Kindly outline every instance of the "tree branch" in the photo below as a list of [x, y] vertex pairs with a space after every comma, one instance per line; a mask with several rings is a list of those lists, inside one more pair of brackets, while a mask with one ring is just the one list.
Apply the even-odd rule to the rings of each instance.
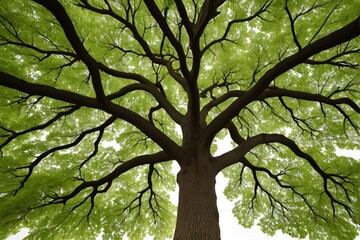
[[195, 24], [195, 36], [194, 40], [198, 41], [198, 40], [211, 19], [215, 18], [220, 12], [216, 10], [226, 1], [224, 0], [206, 0], [201, 7], [198, 19]]
[[37, 95], [49, 97], [58, 100], [77, 105], [82, 106], [93, 108], [100, 109], [101, 107], [97, 101], [93, 98], [88, 97], [68, 91], [64, 90], [56, 89], [56, 88], [45, 85], [27, 82], [23, 80], [11, 75], [4, 72], [0, 71], [0, 85], [6, 87], [13, 89], [26, 93], [30, 95]]
[[261, 16], [263, 13], [268, 11], [267, 9], [269, 8], [272, 2], [272, 0], [268, 0], [260, 7], [258, 11], [257, 11], [253, 14], [252, 15], [241, 19], [237, 19], [229, 21], [223, 34], [220, 38], [214, 40], [209, 43], [202, 49], [201, 50], [201, 54], [199, 55], [203, 56], [205, 52], [211, 48], [213, 46], [218, 43], [220, 43], [226, 40], [227, 40], [227, 36], [230, 31], [232, 26], [237, 23], [248, 22], [256, 18]]
[[[275, 98], [288, 97], [294, 99], [309, 101], [313, 102], [317, 102], [321, 104], [326, 104], [332, 106], [338, 110], [352, 125], [356, 129], [358, 128], [351, 122], [350, 118], [340, 107], [340, 105], [347, 105], [358, 113], [360, 113], [360, 107], [354, 101], [349, 98], [344, 97], [335, 99], [330, 96], [324, 96], [320, 94], [316, 94], [307, 92], [298, 91], [281, 88], [275, 87], [268, 87], [265, 91], [261, 93], [258, 97], [253, 99], [253, 101], [263, 101], [268, 98]], [[215, 98], [206, 104], [202, 109], [200, 114], [202, 117], [202, 119], [205, 119], [211, 109], [223, 103], [231, 98], [235, 98], [240, 99], [247, 91], [236, 90], [227, 92], [218, 98]], [[349, 92], [352, 90], [348, 90]]]
[[95, 190], [93, 191], [98, 191], [99, 188], [104, 185], [111, 185], [113, 181], [117, 178], [122, 174], [136, 167], [147, 164], [154, 164], [162, 162], [171, 161], [172, 159], [167, 153], [163, 152], [159, 152], [154, 154], [138, 156], [121, 164], [110, 173], [103, 177], [97, 180], [89, 181], [85, 181], [79, 185], [72, 191], [70, 193], [59, 196], [49, 196], [52, 200], [44, 204], [44, 206], [48, 205], [57, 204], [66, 204], [68, 200], [72, 199], [76, 196], [82, 191], [89, 188]]
[[324, 103], [335, 107], [342, 104], [346, 105], [350, 107], [358, 113], [360, 113], [360, 106], [357, 105], [354, 101], [349, 98], [344, 97], [335, 99], [319, 94], [315, 94], [306, 92], [291, 90], [281, 88], [273, 87], [269, 87], [269, 88], [260, 95], [259, 94], [259, 99], [264, 99], [274, 97], [288, 97], [301, 100], [305, 100], [315, 102]]
[[179, 13], [188, 35], [190, 39], [192, 39], [194, 34], [193, 24], [192, 23], [189, 18], [187, 14], [187, 11], [184, 5], [182, 0], [175, 0], [175, 3], [177, 7]]
[[320, 174], [324, 174], [322, 170], [311, 156], [301, 151], [294, 141], [280, 134], [260, 134], [255, 136], [248, 138], [242, 142], [239, 146], [228, 152], [220, 156], [216, 157], [217, 162], [219, 170], [220, 171], [225, 168], [238, 162], [252, 149], [260, 145], [264, 144], [275, 143], [279, 143], [284, 145], [291, 149], [297, 156], [307, 160], [312, 167]]
[[[59, 112], [52, 118], [46, 122], [27, 129], [23, 131], [19, 132], [17, 132], [11, 131], [11, 135], [7, 137], [7, 139], [1, 144], [0, 145], [0, 150], [7, 145], [12, 141], [18, 137], [34, 131], [41, 130], [46, 128], [53, 124], [55, 122], [63, 117], [71, 114], [80, 108], [80, 106], [68, 106], [69, 110], [65, 111]], [[6, 131], [10, 132], [9, 130]]]
[[141, 209], [143, 205], [143, 198], [145, 194], [145, 193], [149, 192], [148, 202], [151, 212], [154, 217], [155, 220], [160, 217], [156, 208], [160, 209], [162, 208], [160, 204], [159, 203], [158, 198], [162, 198], [155, 191], [153, 187], [153, 182], [152, 178], [154, 173], [159, 175], [159, 173], [155, 167], [155, 163], [151, 163], [150, 165], [149, 163], [149, 169], [147, 179], [147, 186], [143, 189], [142, 190], [137, 192], [138, 196], [131, 201], [123, 210], [123, 212], [127, 211], [131, 212], [137, 208], [138, 210], [137, 216], [141, 214]]
[[351, 54], [360, 54], [360, 50], [359, 48], [350, 50], [346, 50], [346, 48], [341, 52], [325, 60], [319, 60], [307, 59], [305, 63], [312, 65], [321, 65], [326, 64], [334, 66], [341, 68], [343, 67], [347, 67], [355, 69], [360, 66], [359, 65], [359, 64], [350, 62], [345, 60], [341, 60], [335, 61], [337, 59], [344, 56]]
[[18, 191], [22, 189], [27, 181], [31, 176], [34, 169], [41, 161], [50, 155], [58, 151], [71, 148], [75, 146], [81, 142], [87, 135], [93, 133], [97, 131], [101, 131], [113, 123], [117, 118], [113, 116], [112, 116], [104, 122], [104, 123], [97, 127], [83, 131], [73, 142], [66, 144], [57, 146], [50, 149], [44, 152], [37, 157], [36, 158], [31, 164], [21, 167], [16, 168], [16, 170], [27, 169], [28, 169], [28, 173], [24, 176], [24, 178], [20, 183], [20, 187], [15, 191], [14, 195], [16, 195]]
[[[185, 89], [187, 89], [186, 84], [182, 76], [175, 71], [170, 60], [165, 60], [161, 54], [159, 55], [152, 52], [146, 40], [141, 35], [138, 31], [135, 25], [135, 22], [131, 23], [126, 19], [115, 13], [111, 7], [107, 9], [97, 8], [93, 6], [86, 0], [81, 0], [81, 4], [78, 5], [83, 8], [97, 13], [106, 15], [110, 16], [126, 26], [131, 32], [136, 41], [140, 44], [144, 51], [146, 56], [154, 63], [165, 66], [172, 77]], [[127, 73], [118, 71], [110, 68], [102, 63], [98, 62], [100, 70], [101, 70], [111, 75], [124, 78], [133, 79], [139, 81], [144, 82], [144, 77], [138, 74], [134, 73]], [[150, 80], [145, 82], [150, 83]]]
[[285, 10], [289, 18], [290, 23], [291, 31], [293, 38], [294, 41], [299, 50], [303, 48], [302, 47], [298, 40], [295, 29], [295, 20], [293, 18], [288, 6], [288, 0], [286, 0], [285, 3]]
[[[243, 156], [253, 148], [262, 144], [279, 143], [289, 148], [294, 154], [303, 159], [320, 175], [323, 180], [323, 188], [324, 192], [328, 198], [330, 200], [334, 216], [336, 211], [335, 204], [340, 206], [348, 213], [351, 218], [354, 218], [354, 214], [350, 207], [343, 201], [338, 199], [335, 194], [330, 191], [329, 182], [330, 182], [341, 188], [346, 197], [347, 200], [350, 204], [351, 200], [349, 194], [350, 190], [344, 186], [344, 183], [349, 183], [348, 174], [347, 176], [334, 173], [327, 173], [318, 165], [314, 158], [300, 149], [294, 141], [280, 134], [261, 134], [251, 137], [240, 143], [238, 147], [216, 158], [217, 163], [220, 170], [238, 162], [242, 163], [253, 171], [255, 180], [256, 180], [256, 172], [260, 171], [264, 172], [278, 183], [280, 187], [290, 189], [297, 195], [301, 197], [315, 215], [316, 215], [315, 211], [306, 198], [304, 194], [299, 193], [294, 186], [284, 184], [278, 177], [279, 175], [274, 174], [265, 168], [256, 166], [251, 163]], [[268, 195], [272, 195], [269, 192], [265, 191]], [[280, 175], [283, 174], [280, 170]], [[257, 184], [260, 186], [258, 181]]]
[[70, 18], [63, 7], [58, 1], [48, 0], [33, 0], [38, 3], [44, 7], [53, 14], [60, 24], [63, 29], [66, 36], [75, 51], [81, 60], [84, 62], [88, 69], [92, 78], [93, 87], [95, 91], [97, 99], [101, 104], [106, 105], [108, 100], [106, 99], [104, 91], [101, 80], [100, 74], [96, 60], [88, 53], [76, 32], [75, 28]]
[[185, 78], [189, 79], [189, 72], [186, 61], [186, 56], [182, 46], [179, 41], [178, 41], [169, 27], [164, 17], [154, 1], [152, 0], [146, 0], [144, 1], [148, 9], [153, 17], [159, 25], [164, 34], [169, 40], [171, 44], [175, 49], [179, 57], [181, 71], [185, 77]]
[[176, 123], [180, 124], [182, 121], [184, 117], [181, 113], [177, 111], [174, 107], [166, 98], [160, 91], [160, 90], [151, 86], [137, 83], [129, 85], [125, 87], [114, 93], [107, 96], [110, 100], [112, 100], [123, 96], [127, 94], [128, 93], [133, 92], [137, 90], [142, 90], [149, 93], [155, 98], [162, 108], [164, 108], [167, 113]]
[[107, 98], [108, 103], [107, 106], [101, 104], [95, 99], [64, 90], [60, 90], [49, 86], [27, 82], [11, 75], [0, 71], [0, 85], [21, 91], [33, 95], [38, 95], [50, 97], [50, 98], [78, 105], [96, 109], [100, 109], [128, 122], [138, 128], [148, 136], [162, 148], [166, 151], [173, 154], [172, 157], [179, 161], [185, 161], [186, 157], [181, 148], [172, 140], [157, 128], [150, 122], [135, 112], [113, 103]]
[[307, 59], [316, 54], [348, 41], [360, 35], [360, 16], [357, 19], [336, 31], [329, 34], [327, 36], [323, 37], [303, 48], [296, 53], [284, 59], [266, 72], [251, 89], [243, 94], [243, 96], [234, 101], [228, 108], [221, 113], [207, 126], [203, 132], [203, 137], [206, 139], [211, 139], [233, 118], [247, 105], [259, 96], [262, 92], [268, 88], [269, 84], [279, 76], [294, 67], [302, 63], [306, 62]]
[[166, 65], [167, 61], [163, 59], [159, 58], [157, 58], [151, 50], [147, 42], [141, 35], [138, 31], [134, 23], [129, 22], [128, 20], [115, 13], [111, 7], [108, 9], [97, 8], [91, 5], [88, 1], [89, 0], [81, 0], [81, 4], [77, 5], [83, 8], [94, 12], [97, 13], [110, 16], [126, 26], [131, 32], [136, 41], [137, 41], [145, 52], [146, 56], [150, 58], [149, 59], [155, 63], [162, 65]]

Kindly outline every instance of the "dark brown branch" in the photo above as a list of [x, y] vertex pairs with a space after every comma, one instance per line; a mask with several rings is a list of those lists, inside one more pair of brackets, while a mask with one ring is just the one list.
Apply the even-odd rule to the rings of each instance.
[[229, 166], [238, 162], [243, 157], [252, 149], [260, 145], [264, 144], [275, 143], [279, 143], [284, 145], [291, 149], [296, 155], [307, 160], [314, 170], [321, 174], [323, 174], [322, 170], [311, 156], [301, 151], [298, 147], [295, 142], [288, 138], [280, 134], [260, 134], [255, 136], [247, 138], [246, 140], [237, 147], [230, 151], [216, 158], [218, 162], [218, 166], [219, 170], [221, 170]]
[[268, 11], [267, 9], [268, 9], [272, 2], [272, 0], [268, 0], [261, 6], [259, 10], [252, 15], [245, 18], [232, 20], [228, 22], [227, 26], [223, 34], [220, 38], [214, 40], [209, 43], [201, 50], [201, 54], [199, 55], [203, 56], [205, 52], [211, 48], [214, 45], [218, 43], [220, 43], [224, 41], [231, 41], [227, 39], [227, 36], [231, 29], [234, 24], [239, 23], [247, 22], [252, 20], [258, 17], [260, 17], [260, 15]]
[[[152, 52], [147, 42], [141, 35], [138, 31], [135, 25], [124, 18], [120, 16], [113, 11], [111, 7], [108, 9], [97, 8], [89, 4], [88, 0], [82, 0], [79, 6], [85, 9], [101, 14], [107, 15], [112, 17], [118, 21], [126, 26], [132, 33], [134, 38], [138, 42], [145, 52], [145, 55], [153, 62], [165, 66], [170, 74], [185, 90], [188, 89], [183, 77], [178, 73], [174, 69], [172, 65], [171, 61], [163, 59], [163, 55], [159, 55]], [[139, 81], [144, 82], [144, 77], [138, 74], [132, 73], [126, 73], [114, 70], [101, 63], [98, 62], [100, 69], [105, 72], [111, 75], [123, 78], [133, 79]]]
[[288, 7], [288, 0], [286, 0], [285, 3], [285, 10], [289, 18], [290, 23], [291, 31], [293, 38], [294, 41], [299, 50], [303, 48], [302, 47], [298, 40], [295, 29], [295, 20], [294, 20], [290, 11]]
[[160, 216], [156, 208], [162, 208], [159, 203], [157, 199], [161, 197], [160, 196], [156, 194], [155, 190], [153, 188], [153, 182], [152, 178], [154, 173], [159, 174], [159, 173], [152, 162], [150, 165], [149, 163], [149, 169], [147, 179], [147, 186], [143, 189], [142, 190], [137, 192], [138, 196], [131, 201], [123, 210], [123, 212], [127, 211], [131, 212], [136, 209], [138, 209], [137, 214], [140, 215], [141, 213], [141, 209], [143, 205], [143, 198], [145, 194], [145, 193], [149, 192], [148, 202], [151, 212], [155, 219]]
[[211, 110], [213, 108], [218, 106], [226, 101], [231, 98], [239, 98], [246, 92], [244, 91], [238, 90], [234, 90], [226, 93], [217, 98], [215, 98], [210, 101], [202, 108], [200, 114], [202, 123], [203, 122], [205, 122], [205, 120], [208, 114]]
[[[287, 97], [300, 100], [304, 100], [314, 102], [318, 102], [322, 104], [326, 104], [334, 107], [340, 111], [340, 105], [346, 105], [350, 107], [358, 113], [360, 113], [360, 107], [354, 101], [349, 98], [345, 98], [345, 97], [334, 99], [329, 96], [324, 96], [320, 94], [316, 94], [305, 92], [285, 89], [281, 88], [273, 87], [269, 87], [267, 90], [260, 94], [257, 98], [253, 99], [253, 101], [263, 101], [268, 98], [276, 98]], [[205, 119], [208, 113], [211, 109], [232, 98], [240, 98], [247, 92], [239, 90], [234, 90], [226, 93], [219, 97], [212, 100], [202, 108], [201, 112], [201, 116]], [[349, 120], [348, 115], [346, 118]], [[343, 112], [340, 112], [345, 116]], [[352, 90], [348, 90], [349, 92]]]
[[[281, 169], [278, 174], [272, 173], [268, 168], [262, 167], [257, 166], [253, 164], [248, 160], [246, 158], [242, 158], [240, 161], [243, 165], [240, 176], [239, 183], [242, 184], [242, 174], [245, 167], [250, 168], [253, 173], [255, 183], [254, 194], [250, 204], [252, 205], [256, 198], [256, 188], [260, 186], [261, 189], [268, 195], [270, 202], [273, 200], [270, 199], [275, 199], [273, 195], [270, 191], [265, 189], [261, 185], [256, 173], [259, 172], [263, 172], [267, 174], [267, 176], [274, 180], [279, 186], [285, 190], [290, 190], [295, 195], [302, 199], [302, 200], [312, 213], [315, 218], [320, 218], [327, 221], [327, 217], [322, 215], [316, 209], [315, 205], [313, 205], [308, 197], [308, 193], [302, 193], [296, 189], [297, 187], [287, 183], [280, 179], [280, 176], [284, 175], [288, 175], [288, 169]], [[329, 180], [333, 182], [340, 187], [344, 191], [349, 203], [351, 202], [350, 198], [348, 194], [349, 190], [345, 188], [344, 183], [348, 183], [347, 176], [343, 177], [338, 175], [337, 176], [333, 174], [328, 174]], [[286, 205], [280, 205], [283, 216], [287, 218], [285, 214], [286, 207], [282, 208]], [[324, 191], [328, 191], [331, 195], [330, 199], [335, 199], [328, 190], [326, 186]], [[343, 181], [342, 183], [335, 179], [339, 176]], [[334, 203], [330, 203], [333, 208], [333, 213], [335, 213]], [[346, 211], [349, 210], [347, 205], [345, 205]], [[324, 183], [328, 180], [323, 179]], [[271, 203], [273, 209], [275, 206]], [[351, 212], [349, 216], [352, 216]]]
[[200, 10], [199, 16], [196, 22], [195, 27], [195, 35], [196, 35], [195, 39], [198, 40], [202, 34], [204, 30], [210, 21], [210, 20], [214, 18], [219, 14], [221, 13], [216, 10], [226, 1], [224, 0], [206, 0], [203, 4]]
[[153, 17], [159, 25], [161, 29], [164, 34], [169, 40], [171, 44], [175, 49], [179, 57], [181, 71], [185, 77], [185, 78], [189, 78], [189, 72], [186, 61], [186, 56], [183, 48], [179, 41], [176, 38], [167, 23], [166, 20], [159, 9], [156, 4], [153, 0], [146, 0], [144, 1], [148, 9], [149, 10]]
[[[183, 120], [183, 115], [175, 109], [173, 105], [169, 102], [160, 90], [160, 89], [156, 88], [155, 85], [149, 82], [143, 80], [144, 84], [140, 83], [137, 83], [129, 85], [123, 88], [118, 91], [107, 96], [110, 100], [112, 100], [123, 96], [127, 94], [128, 93], [138, 90], [142, 90], [147, 92], [151, 94], [166, 111], [169, 115], [175, 122], [179, 123]], [[129, 73], [125, 75], [132, 75]]]
[[183, 1], [179, 0], [175, 0], [175, 3], [177, 7], [179, 13], [188, 35], [190, 39], [192, 39], [194, 34], [193, 24], [192, 23], [189, 18], [187, 14], [187, 11], [183, 3]]
[[338, 67], [349, 67], [355, 69], [360, 65], [358, 64], [349, 62], [344, 60], [340, 60], [336, 61], [335, 60], [341, 57], [352, 54], [360, 54], [360, 49], [357, 48], [357, 49], [348, 50], [344, 49], [345, 50], [325, 60], [318, 60], [308, 59], [305, 63], [312, 65], [318, 65], [327, 64]]
[[13, 41], [6, 39], [2, 37], [3, 42], [1, 44], [0, 42], [0, 46], [3, 45], [11, 45], [15, 46], [24, 47], [33, 50], [37, 52], [46, 55], [38, 60], [42, 61], [52, 55], [58, 55], [71, 57], [75, 59], [78, 59], [77, 55], [74, 53], [69, 51], [55, 50], [45, 50], [29, 44], [24, 42], [21, 40], [18, 42]]
[[61, 56], [68, 61], [55, 69], [60, 69], [55, 78], [56, 81], [59, 78], [62, 71], [65, 67], [70, 67], [79, 60], [78, 56], [73, 52], [65, 48], [65, 50], [61, 50], [61, 47], [57, 46], [53, 41], [44, 35], [39, 32], [40, 36], [44, 38], [53, 45], [53, 48], [47, 49], [40, 48], [34, 45], [28, 43], [20, 37], [18, 30], [10, 21], [2, 16], [0, 16], [0, 22], [6, 30], [15, 40], [11, 40], [11, 39], [4, 36], [0, 36], [0, 46], [5, 45], [9, 45], [27, 49], [31, 52], [35, 52], [39, 53], [44, 56], [38, 56], [35, 54], [30, 54], [40, 62], [45, 60], [54, 55]]
[[[11, 135], [1, 144], [0, 145], [0, 150], [5, 146], [18, 137], [34, 131], [41, 130], [45, 129], [46, 128], [63, 117], [71, 114], [80, 108], [80, 106], [71, 106], [67, 107], [70, 108], [69, 110], [60, 112], [55, 115], [57, 116], [55, 116], [46, 122], [30, 128], [20, 132], [17, 132], [11, 131]], [[6, 131], [10, 132], [9, 130]]]
[[62, 204], [66, 204], [68, 200], [72, 199], [76, 196], [82, 191], [86, 189], [97, 189], [103, 185], [111, 185], [112, 181], [118, 177], [122, 174], [136, 167], [147, 164], [154, 164], [168, 161], [172, 160], [168, 154], [164, 152], [159, 152], [154, 154], [138, 156], [132, 159], [127, 161], [120, 165], [107, 175], [97, 180], [89, 181], [85, 181], [79, 185], [71, 192], [67, 194], [60, 196], [53, 196], [51, 201], [43, 205]]
[[[277, 178], [277, 176], [273, 174], [268, 170], [264, 168], [259, 168], [253, 165], [248, 161], [244, 158], [245, 163], [243, 164], [246, 166], [250, 168], [252, 172], [255, 183], [253, 193], [254, 191], [254, 194], [249, 204], [251, 209], [253, 208], [254, 203], [256, 199], [258, 187], [259, 188], [268, 196], [268, 199], [270, 204], [270, 208], [273, 215], [276, 208], [275, 204], [280, 206], [280, 212], [282, 213], [283, 217], [289, 220], [289, 219], [286, 215], [287, 210], [288, 212], [288, 207], [280, 200], [279, 200], [268, 190], [262, 185], [257, 175], [258, 170], [259, 171], [265, 171], [269, 176], [273, 178]], [[282, 184], [281, 184], [284, 188], [288, 188], [288, 187]]]
[[58, 1], [38, 0], [33, 0], [38, 3], [44, 7], [53, 14], [60, 24], [63, 29], [68, 40], [79, 57], [83, 61], [87, 67], [90, 73], [92, 80], [93, 85], [96, 95], [97, 99], [101, 104], [106, 105], [108, 100], [106, 99], [103, 88], [97, 62], [93, 58], [88, 52], [85, 48], [77, 33], [73, 24], [70, 18], [63, 7]]
[[316, 94], [305, 92], [285, 89], [274, 87], [270, 87], [259, 96], [259, 99], [264, 99], [272, 97], [288, 97], [301, 100], [305, 100], [315, 102], [324, 103], [335, 107], [335, 106], [343, 104], [348, 106], [350, 107], [358, 113], [360, 113], [360, 106], [357, 105], [354, 101], [349, 98], [341, 97], [343, 98], [333, 99], [331, 98], [320, 94]]
[[108, 8], [110, 9], [97, 8], [93, 6], [86, 0], [81, 0], [81, 4], [77, 5], [83, 8], [97, 13], [110, 16], [126, 26], [131, 32], [136, 41], [138, 42], [144, 51], [147, 57], [149, 57], [152, 62], [162, 65], [166, 65], [167, 61], [163, 59], [159, 58], [157, 58], [153, 52], [151, 50], [147, 42], [141, 35], [138, 31], [135, 25], [128, 20], [117, 14], [113, 11], [111, 7]]
[[[90, 155], [79, 165], [80, 176], [81, 174], [81, 168], [86, 164], [94, 157], [96, 156], [99, 150], [99, 145], [102, 139], [105, 129], [106, 126], [102, 126], [102, 127], [98, 129], [98, 136], [94, 142], [93, 144], [94, 148]], [[111, 123], [110, 121], [109, 126]], [[116, 120], [115, 118], [114, 121]]]
[[206, 139], [211, 139], [233, 118], [247, 105], [259, 96], [269, 85], [269, 84], [279, 76], [296, 66], [304, 62], [309, 58], [314, 55], [348, 41], [360, 35], [360, 16], [357, 19], [345, 26], [312, 43], [300, 50], [296, 53], [286, 58], [277, 64], [263, 75], [255, 85], [240, 98], [235, 101], [212, 121], [203, 132], [203, 137]]
[[[326, 173], [309, 154], [306, 153], [301, 150], [294, 141], [280, 134], [260, 134], [253, 137], [247, 139], [236, 148], [216, 158], [219, 167], [222, 169], [238, 162], [242, 162], [249, 167], [254, 171], [265, 171], [268, 175], [276, 180], [278, 178], [273, 174], [263, 168], [256, 167], [248, 162], [244, 155], [254, 147], [264, 144], [275, 143], [279, 143], [289, 148], [294, 154], [303, 159], [307, 161], [310, 166], [322, 177], [324, 190], [325, 193], [331, 202], [332, 207], [334, 215], [336, 210], [335, 208], [335, 204], [339, 205], [346, 210], [350, 217], [354, 217], [353, 213], [351, 209], [347, 204], [340, 200], [336, 198], [329, 188], [328, 181], [330, 181], [337, 186], [341, 188], [347, 198], [347, 201], [351, 202], [349, 195], [349, 190], [342, 184], [349, 183], [348, 176], [343, 176], [338, 174], [330, 173]], [[297, 194], [297, 195], [302, 196], [303, 200], [308, 203], [305, 197], [297, 192], [293, 186], [291, 190]], [[285, 185], [281, 184], [279, 179], [278, 183], [281, 187], [290, 188]]]
[[108, 119], [101, 125], [97, 127], [83, 131], [73, 142], [66, 144], [57, 146], [50, 149], [46, 151], [41, 154], [30, 164], [22, 167], [18, 167], [17, 170], [24, 169], [28, 169], [28, 173], [24, 176], [24, 178], [20, 183], [20, 187], [15, 191], [14, 195], [16, 195], [18, 191], [22, 189], [27, 181], [31, 176], [34, 169], [41, 161], [50, 155], [58, 151], [71, 148], [77, 145], [88, 135], [95, 132], [100, 131], [100, 132], [107, 127], [113, 123], [117, 118], [112, 116]]
[[312, 136], [314, 135], [313, 132], [319, 133], [319, 131], [314, 128], [313, 129], [307, 121], [307, 119], [305, 119], [297, 117], [292, 108], [287, 105], [282, 97], [279, 97], [279, 100], [281, 104], [290, 115], [292, 120], [296, 123], [297, 127], [301, 129], [302, 132], [307, 132]]
[[[217, 8], [221, 6], [225, 1], [223, 0], [206, 0], [203, 4], [200, 10], [199, 16], [194, 26], [194, 33], [189, 40], [189, 45], [192, 52], [192, 64], [190, 78], [188, 79], [190, 87], [190, 96], [194, 111], [199, 111], [197, 106], [197, 102], [198, 96], [198, 88], [193, 86], [196, 85], [197, 87], [197, 81], [200, 70], [200, 65], [202, 56], [200, 46], [200, 39], [205, 29], [209, 22], [219, 14], [221, 13], [217, 11]], [[191, 115], [196, 115], [195, 113]]]
[[231, 139], [238, 145], [239, 145], [246, 141], [239, 133], [239, 132], [235, 124], [231, 121], [227, 126], [227, 128], [230, 134]]
[[50, 97], [50, 98], [81, 106], [100, 109], [101, 107], [96, 100], [96, 99], [88, 97], [78, 94], [64, 90], [56, 89], [56, 88], [45, 85], [38, 84], [27, 82], [23, 80], [11, 75], [4, 72], [0, 71], [0, 85], [6, 87], [20, 91], [26, 93], [30, 95], [36, 95]]
[[148, 85], [140, 84], [135, 83], [127, 86], [114, 93], [110, 95], [108, 95], [108, 98], [112, 100], [116, 98], [122, 97], [128, 93], [138, 90], [142, 90], [147, 92], [151, 94], [157, 101], [161, 106], [163, 108], [164, 108], [169, 115], [175, 122], [180, 123], [183, 119], [183, 115], [177, 111], [174, 107], [158, 89]]
[[[113, 69], [98, 61], [99, 69], [102, 71], [112, 76], [113, 76], [126, 79], [131, 79], [137, 81], [146, 85], [155, 87], [156, 88], [154, 83], [153, 83], [148, 79], [141, 75], [136, 73], [124, 72]], [[187, 86], [182, 76], [176, 72], [173, 68], [171, 63], [167, 62], [165, 65], [170, 75], [171, 76], [185, 89], [187, 89]]]
[[64, 90], [60, 90], [49, 86], [27, 82], [11, 75], [0, 71], [0, 85], [21, 91], [33, 95], [46, 96], [58, 100], [74, 104], [91, 108], [100, 109], [128, 122], [138, 128], [148, 136], [162, 148], [166, 151], [173, 153], [173, 158], [179, 161], [185, 161], [186, 157], [185, 155], [179, 146], [167, 136], [148, 121], [138, 114], [121, 106], [114, 104], [109, 100], [108, 107], [101, 104], [95, 99]]
[[309, 43], [313, 42], [313, 41], [316, 37], [321, 31], [324, 27], [326, 23], [334, 11], [341, 5], [342, 1], [343, 0], [340, 0], [331, 10], [327, 15], [323, 22], [319, 28], [314, 34], [310, 40], [309, 39]]

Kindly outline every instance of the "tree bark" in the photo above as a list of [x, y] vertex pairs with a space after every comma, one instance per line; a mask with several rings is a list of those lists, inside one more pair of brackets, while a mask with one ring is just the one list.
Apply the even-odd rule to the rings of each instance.
[[179, 199], [177, 219], [177, 223], [174, 236], [174, 240], [219, 240], [220, 238], [219, 217], [216, 200], [215, 184], [216, 182], [215, 178], [217, 173], [214, 168], [210, 163], [209, 158], [205, 159], [197, 159], [181, 169], [177, 177], [179, 188]]

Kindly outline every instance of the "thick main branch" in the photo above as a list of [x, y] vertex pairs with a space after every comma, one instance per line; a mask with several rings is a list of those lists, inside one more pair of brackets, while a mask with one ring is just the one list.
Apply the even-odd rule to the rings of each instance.
[[67, 194], [60, 196], [56, 196], [49, 202], [44, 205], [56, 204], [60, 203], [65, 204], [68, 200], [73, 198], [79, 194], [82, 191], [88, 188], [96, 189], [105, 184], [111, 185], [114, 180], [122, 174], [136, 167], [147, 164], [154, 164], [169, 161], [173, 159], [165, 152], [159, 152], [154, 154], [148, 155], [137, 156], [132, 159], [127, 161], [120, 165], [111, 172], [103, 177], [97, 180], [85, 181], [77, 186], [74, 190]]
[[138, 114], [128, 109], [110, 102], [106, 106], [98, 102], [97, 99], [88, 97], [68, 91], [56, 89], [56, 88], [40, 84], [30, 83], [11, 75], [0, 71], [0, 85], [21, 91], [31, 95], [37, 95], [50, 97], [50, 98], [66, 102], [81, 106], [102, 110], [119, 118], [133, 125], [143, 132], [155, 142], [165, 151], [171, 153], [173, 158], [179, 161], [185, 160], [185, 155], [178, 145], [166, 135], [147, 120]]
[[106, 105], [107, 101], [106, 96], [105, 98], [104, 90], [102, 85], [101, 78], [97, 63], [93, 57], [89, 53], [85, 48], [77, 33], [73, 24], [70, 18], [66, 12], [64, 8], [58, 1], [40, 0], [33, 0], [43, 6], [53, 14], [60, 24], [63, 29], [66, 36], [68, 40], [81, 60], [84, 62], [88, 69], [92, 78], [93, 87], [95, 91], [98, 101], [102, 104]]
[[360, 34], [360, 16], [357, 19], [338, 30], [316, 41], [301, 49], [296, 53], [286, 58], [278, 63], [272, 68], [268, 70], [250, 90], [246, 92], [213, 120], [204, 131], [204, 137], [211, 140], [220, 130], [246, 106], [260, 95], [263, 91], [267, 89], [271, 82], [275, 80], [278, 77], [294, 67], [304, 62], [312, 56], [326, 50], [348, 41], [359, 36]]

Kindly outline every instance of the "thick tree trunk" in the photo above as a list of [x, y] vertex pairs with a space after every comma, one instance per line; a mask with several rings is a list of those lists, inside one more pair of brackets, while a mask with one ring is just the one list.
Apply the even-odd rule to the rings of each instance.
[[178, 174], [179, 198], [177, 221], [174, 238], [176, 240], [220, 240], [219, 216], [216, 202], [215, 181], [216, 173], [207, 159], [207, 166], [203, 166], [198, 162], [182, 168]]

